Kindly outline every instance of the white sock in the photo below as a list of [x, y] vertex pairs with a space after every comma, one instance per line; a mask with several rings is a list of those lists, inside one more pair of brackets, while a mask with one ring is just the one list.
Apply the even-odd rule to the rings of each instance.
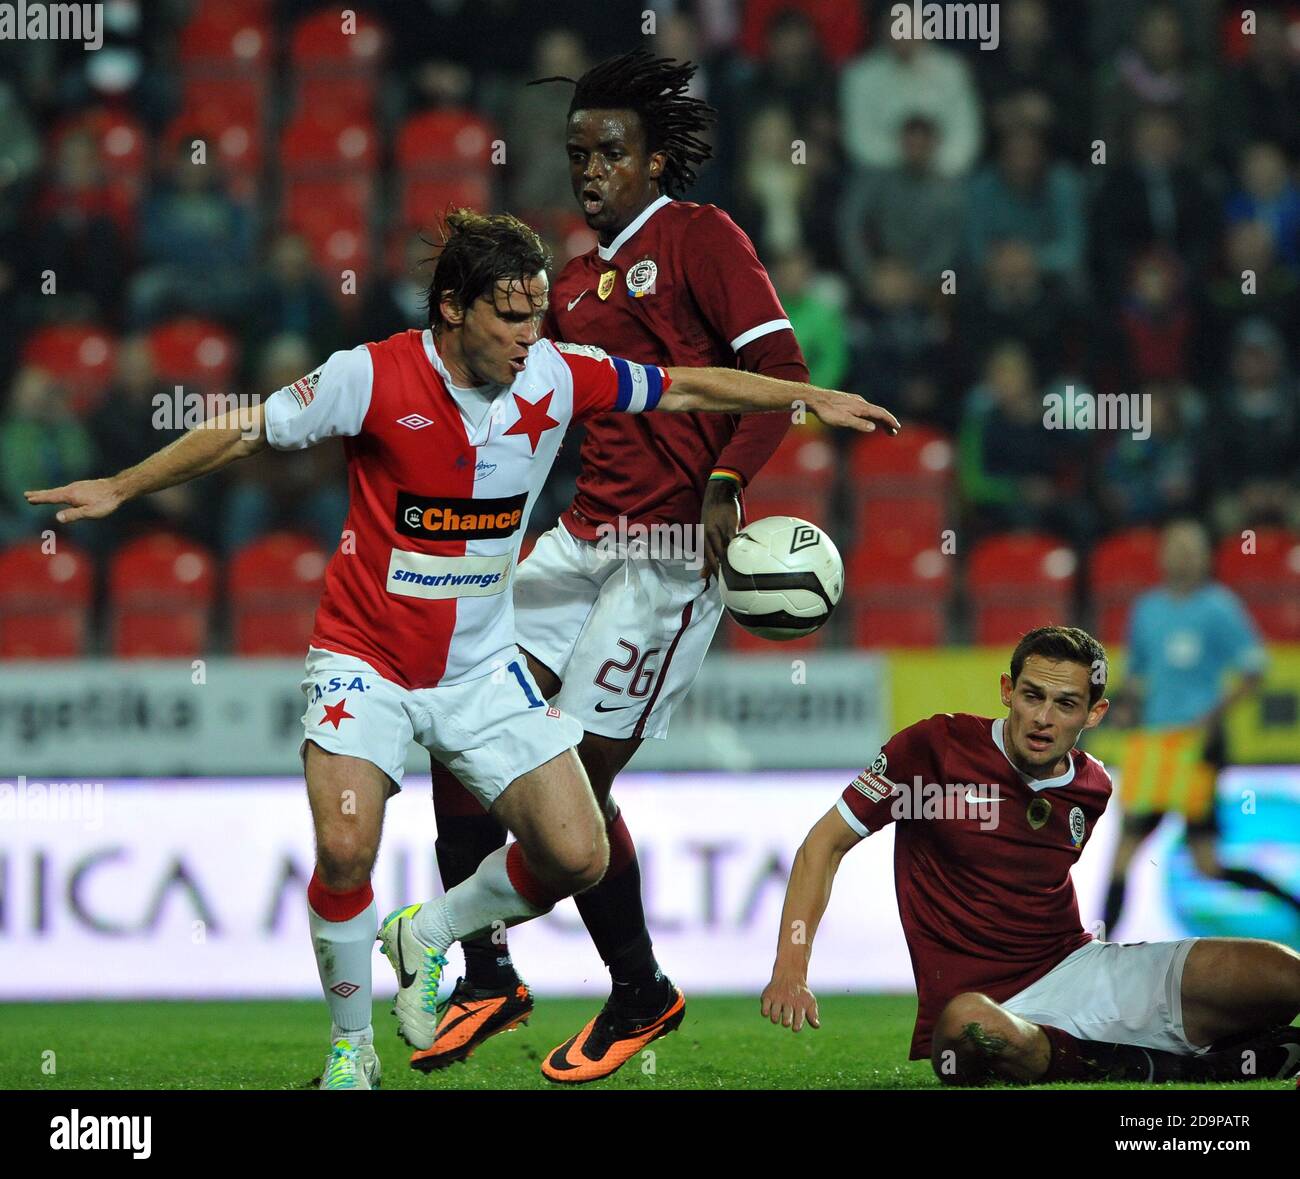
[[413, 922], [417, 936], [426, 944], [444, 951], [456, 941], [496, 931], [531, 919], [550, 910], [532, 905], [515, 888], [509, 879], [506, 864], [510, 844], [492, 852], [482, 860], [474, 875], [451, 889], [442, 897], [422, 905]]
[[372, 1016], [371, 957], [378, 930], [378, 910], [373, 898], [367, 907], [353, 917], [343, 921], [330, 921], [322, 917], [309, 905], [309, 925], [321, 983], [332, 1021], [332, 1040], [346, 1039], [355, 1047], [373, 1042]]

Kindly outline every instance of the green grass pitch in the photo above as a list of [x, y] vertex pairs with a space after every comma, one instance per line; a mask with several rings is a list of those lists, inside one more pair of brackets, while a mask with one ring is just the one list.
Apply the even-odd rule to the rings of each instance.
[[[307, 1001], [251, 1001], [243, 1002], [101, 1002], [6, 1004], [0, 1007], [0, 1089], [293, 1089], [305, 1087], [324, 1061], [328, 1025], [322, 1003]], [[839, 995], [820, 998], [822, 1028], [793, 1034], [760, 1019], [754, 997], [690, 997], [683, 1027], [651, 1045], [652, 1058], [635, 1058], [610, 1080], [573, 1088], [664, 1089], [731, 1089], [940, 1088], [927, 1063], [905, 1060], [916, 1004], [911, 995]], [[377, 1043], [384, 1069], [385, 1089], [553, 1089], [538, 1072], [542, 1055], [577, 1031], [598, 1009], [599, 999], [541, 999], [528, 1025], [487, 1042], [467, 1063], [426, 1077], [405, 1067], [409, 1050], [397, 1040], [387, 1002], [375, 1004]], [[1251, 1082], [1254, 1088], [1291, 1088], [1292, 1082]]]

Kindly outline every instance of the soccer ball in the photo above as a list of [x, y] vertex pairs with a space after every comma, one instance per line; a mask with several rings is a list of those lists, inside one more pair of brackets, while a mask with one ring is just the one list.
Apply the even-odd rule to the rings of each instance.
[[721, 595], [728, 613], [743, 626], [762, 637], [783, 642], [810, 634], [823, 625], [842, 596], [844, 581], [843, 563], [835, 544], [817, 526], [799, 518], [773, 515], [749, 524], [730, 541], [722, 566]]

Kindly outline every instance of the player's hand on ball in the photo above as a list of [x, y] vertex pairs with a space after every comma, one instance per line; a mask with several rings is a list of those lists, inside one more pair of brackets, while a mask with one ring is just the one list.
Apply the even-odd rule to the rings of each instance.
[[810, 389], [806, 401], [807, 406], [825, 425], [848, 428], [861, 432], [871, 432], [880, 427], [891, 435], [897, 434], [901, 427], [899, 421], [888, 410], [869, 402], [855, 394], [819, 389]]
[[761, 994], [761, 1014], [777, 1024], [798, 1032], [804, 1027], [805, 1019], [812, 1028], [819, 1028], [820, 1024], [816, 997], [803, 980], [774, 977]]
[[706, 581], [717, 573], [728, 546], [738, 531], [739, 519], [738, 485], [729, 479], [710, 479], [706, 485], [702, 508], [701, 529], [703, 540], [703, 565], [701, 576]]
[[123, 498], [112, 479], [102, 478], [91, 480], [84, 480], [51, 489], [30, 490], [23, 492], [29, 504], [65, 504], [69, 506], [55, 515], [58, 523], [67, 524], [83, 518], [96, 519], [109, 515], [123, 502]]

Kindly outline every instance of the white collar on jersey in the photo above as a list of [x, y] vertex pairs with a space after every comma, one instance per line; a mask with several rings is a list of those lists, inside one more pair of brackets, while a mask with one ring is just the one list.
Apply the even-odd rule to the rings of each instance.
[[662, 195], [647, 206], [608, 246], [598, 246], [597, 251], [600, 258], [605, 261], [611, 261], [617, 252], [649, 219], [656, 212], [665, 205], [671, 202], [672, 198], [666, 195]]
[[1066, 772], [1054, 778], [1042, 779], [1032, 779], [1014, 766], [1006, 752], [1003, 733], [1005, 718], [996, 718], [992, 724], [991, 736], [995, 744], [1024, 783], [1036, 792], [1045, 789], [1065, 786], [1074, 780], [1075, 772], [1075, 765], [1072, 758], [1067, 755], [1068, 767]]

